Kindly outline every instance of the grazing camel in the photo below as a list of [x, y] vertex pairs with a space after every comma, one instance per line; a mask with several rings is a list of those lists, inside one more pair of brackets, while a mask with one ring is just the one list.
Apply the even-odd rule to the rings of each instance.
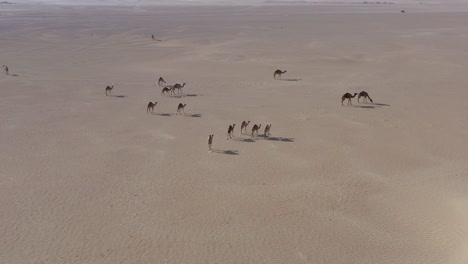
[[229, 126], [227, 135], [227, 139], [228, 141], [231, 137], [232, 138], [234, 131], [235, 124]]
[[5, 75], [9, 75], [9, 70], [8, 66], [4, 65], [3, 64], [3, 68]]
[[214, 135], [209, 135], [208, 143], [209, 151], [210, 153], [212, 149], [212, 147], [213, 139]]
[[344, 100], [348, 99], [348, 105], [352, 105], [351, 99], [355, 97], [358, 94], [356, 93], [353, 95], [349, 94], [351, 93], [346, 93], [342, 96], [341, 101], [342, 99], [342, 106], [344, 101]]
[[252, 130], [252, 137], [254, 137], [254, 133], [256, 132], [258, 137], [258, 131], [261, 127], [261, 123], [260, 125], [255, 124], [252, 128], [251, 132]]
[[186, 104], [179, 103], [177, 110], [176, 115], [179, 114], [181, 114], [181, 110], [185, 115], [185, 109], [184, 111]]
[[274, 79], [277, 79], [276, 76], [280, 77], [278, 78], [281, 79], [281, 75], [287, 72], [288, 71], [282, 71], [278, 69], [274, 72]]
[[249, 125], [250, 121], [243, 121], [241, 125], [241, 136], [243, 132], [244, 129], [246, 134], [247, 132], [247, 126]]
[[401, 13], [406, 13], [406, 11], [405, 10], [401, 10]]
[[166, 95], [166, 94], [171, 92], [172, 90], [172, 88], [166, 87], [165, 86], [162, 90], [161, 95]]
[[106, 94], [106, 96], [111, 95], [112, 89], [115, 87], [113, 86], [107, 86], [105, 90]]
[[153, 35], [151, 36], [152, 40], [155, 40], [155, 36]]
[[370, 97], [367, 92], [363, 91], [358, 94], [358, 98], [357, 100], [359, 104], [359, 100], [362, 96], [363, 98], [363, 102], [367, 103], [367, 99], [368, 99], [372, 102], [370, 103], [373, 103], [373, 101]]
[[268, 126], [267, 124], [264, 130], [264, 136], [267, 137], [271, 135], [270, 133], [271, 125], [270, 123]]
[[175, 91], [176, 89], [178, 90], [178, 94], [183, 94], [182, 89], [186, 84], [187, 83], [183, 83], [182, 85], [178, 83], [176, 83], [175, 85], [174, 83], [173, 90], [175, 95]]
[[154, 112], [154, 108], [157, 104], [157, 102], [149, 102], [147, 106], [147, 113], [151, 113], [149, 112], [153, 113]]
[[158, 81], [158, 86], [163, 86], [167, 83], [166, 82], [163, 78], [164, 77], [160, 77]]

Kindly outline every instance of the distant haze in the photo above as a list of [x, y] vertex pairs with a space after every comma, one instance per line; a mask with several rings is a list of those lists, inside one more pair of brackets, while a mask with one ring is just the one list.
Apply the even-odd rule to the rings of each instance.
[[459, 3], [468, 3], [468, 0], [393, 0], [362, 0], [364, 1], [356, 0], [8, 0], [9, 3], [30, 4], [53, 4], [76, 5], [123, 5], [128, 6], [151, 5], [246, 5], [277, 4], [324, 4], [328, 3], [333, 4], [360, 3], [366, 2], [373, 3], [378, 2], [382, 3], [409, 4], [421, 3], [422, 4], [436, 4]]

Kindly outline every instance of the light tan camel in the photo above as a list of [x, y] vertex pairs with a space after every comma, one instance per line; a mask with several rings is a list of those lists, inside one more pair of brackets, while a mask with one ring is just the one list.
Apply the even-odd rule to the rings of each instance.
[[231, 125], [230, 125], [228, 129], [227, 136], [227, 140], [231, 139], [233, 135], [235, 124]]
[[276, 76], [280, 77], [278, 78], [281, 79], [281, 75], [287, 72], [288, 71], [282, 71], [278, 69], [278, 71], [277, 69], [274, 73], [274, 79], [277, 79]]
[[264, 136], [267, 137], [271, 135], [270, 133], [271, 125], [270, 123], [268, 126], [267, 124], [264, 130]]
[[9, 75], [9, 70], [8, 66], [4, 65], [3, 64], [3, 68], [5, 75]]
[[352, 105], [351, 99], [355, 97], [358, 94], [356, 93], [353, 95], [352, 95], [349, 93], [345, 93], [342, 97], [341, 99], [342, 103], [343, 106], [343, 102], [347, 99], [348, 99], [348, 105]]
[[241, 136], [243, 132], [244, 129], [246, 134], [247, 132], [247, 126], [249, 125], [250, 121], [243, 121], [241, 125]]
[[254, 133], [256, 132], [258, 137], [258, 131], [261, 127], [261, 123], [260, 125], [255, 124], [252, 128], [251, 132], [252, 130], [252, 137], [254, 137]]
[[107, 86], [105, 90], [106, 94], [106, 96], [111, 95], [112, 91], [112, 89], [115, 87], [113, 86]]
[[154, 108], [157, 104], [157, 102], [149, 102], [147, 106], [147, 113], [151, 113], [149, 112], [153, 113], [154, 112]]
[[185, 115], [185, 109], [184, 111], [186, 104], [179, 103], [177, 110], [176, 115], [179, 114], [181, 114], [181, 110]]
[[358, 94], [358, 98], [357, 100], [359, 104], [359, 100], [362, 96], [363, 98], [363, 102], [367, 103], [367, 99], [368, 99], [372, 102], [370, 103], [373, 103], [373, 101], [370, 97], [367, 92], [363, 91]]
[[210, 153], [212, 149], [212, 147], [213, 139], [214, 135], [209, 135], [208, 143], [209, 151]]

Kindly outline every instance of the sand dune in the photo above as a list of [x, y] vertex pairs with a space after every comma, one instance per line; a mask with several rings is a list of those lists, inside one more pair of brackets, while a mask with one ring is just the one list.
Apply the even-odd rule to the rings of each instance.
[[[201, 8], [173, 7], [145, 8], [144, 14], [121, 8], [68, 8], [0, 11], [0, 64], [8, 64], [11, 76], [0, 75], [0, 258], [2, 263], [404, 263], [468, 263], [468, 142], [467, 69], [466, 34], [467, 16], [463, 13], [399, 13], [399, 8], [378, 14], [335, 9], [297, 7], [207, 7]], [[271, 138], [240, 135], [240, 124], [244, 119], [263, 126], [272, 123]], [[161, 75], [170, 83], [187, 82], [183, 95], [162, 96], [156, 81]], [[368, 91], [375, 104], [360, 104], [353, 98], [353, 106], [340, 106], [342, 93]], [[272, 80], [273, 71], [279, 68], [288, 71], [281, 80]], [[234, 140], [226, 140], [228, 125], [236, 124]], [[214, 152], [208, 153], [207, 136], [214, 133]], [[178, 103], [187, 103], [185, 115], [175, 116]], [[158, 101], [154, 114], [146, 114], [148, 101]], [[105, 96], [105, 86], [114, 84], [112, 96]], [[153, 33], [163, 41], [150, 41]]]

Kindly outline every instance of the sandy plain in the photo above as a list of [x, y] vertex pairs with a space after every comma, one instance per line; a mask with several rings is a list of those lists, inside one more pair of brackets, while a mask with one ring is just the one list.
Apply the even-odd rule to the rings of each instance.
[[[0, 75], [0, 263], [297, 263], [468, 263], [468, 49], [468, 17], [467, 13], [418, 10], [401, 15], [399, 6], [383, 6], [143, 7], [76, 7], [26, 8], [8, 7], [0, 10], [0, 63], [10, 66], [10, 76]], [[262, 125], [272, 124], [271, 139], [238, 134], [243, 119]], [[160, 75], [170, 82], [187, 82], [183, 95], [163, 97], [155, 82]], [[368, 91], [375, 104], [358, 104], [354, 98], [352, 107], [340, 106], [342, 93]], [[227, 125], [237, 123], [234, 140], [226, 140]], [[272, 79], [274, 69], [288, 70], [281, 81]], [[176, 105], [186, 103], [186, 116], [175, 116]], [[145, 113], [148, 101], [158, 101], [154, 114]], [[207, 136], [214, 133], [214, 152], [208, 153]], [[105, 85], [114, 84], [113, 96], [104, 96]], [[162, 41], [150, 41], [151, 33]]]

